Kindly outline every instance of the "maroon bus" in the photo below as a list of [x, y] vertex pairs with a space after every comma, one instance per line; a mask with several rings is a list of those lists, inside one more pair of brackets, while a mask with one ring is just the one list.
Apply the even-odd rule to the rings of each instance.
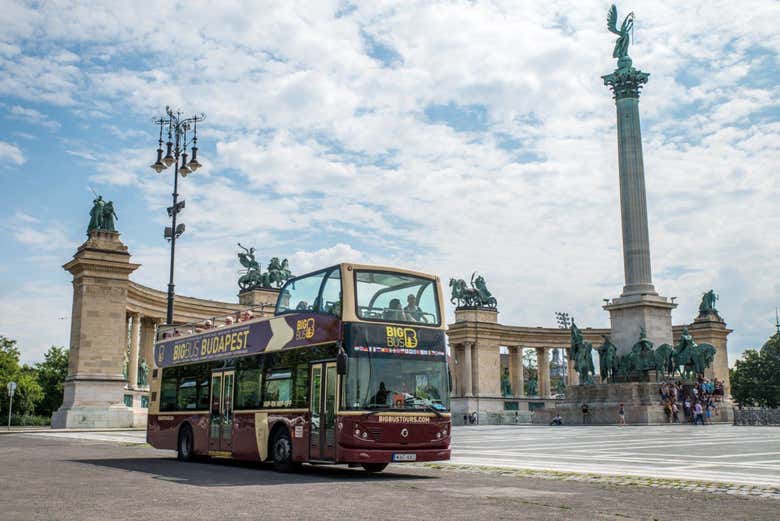
[[208, 456], [272, 462], [277, 470], [290, 471], [304, 463], [361, 466], [369, 472], [380, 472], [391, 462], [437, 461], [450, 459], [449, 382], [446, 357], [441, 286], [438, 277], [401, 269], [350, 264], [342, 264], [288, 280], [281, 289], [273, 317], [253, 318], [244, 313], [199, 324], [160, 327], [152, 371], [147, 441], [156, 448], [177, 450], [179, 460]]

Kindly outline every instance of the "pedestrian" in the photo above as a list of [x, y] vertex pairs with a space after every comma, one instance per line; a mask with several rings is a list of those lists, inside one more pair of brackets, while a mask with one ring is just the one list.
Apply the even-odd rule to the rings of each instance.
[[679, 423], [679, 409], [676, 403], [672, 403], [672, 414], [673, 420], [672, 418], [673, 423]]
[[587, 403], [583, 403], [581, 407], [582, 414], [583, 420], [583, 424], [590, 424], [590, 418], [589, 407]]
[[626, 425], [625, 416], [624, 404], [620, 402], [618, 414], [619, 414], [619, 426], [623, 426]]
[[685, 418], [687, 422], [692, 422], [693, 420], [691, 409], [691, 404], [690, 400], [687, 396], [684, 402], [684, 412]]
[[671, 404], [667, 401], [664, 406], [664, 412], [666, 417], [666, 421], [667, 423], [671, 423], [671, 419], [672, 409]]
[[703, 412], [702, 404], [698, 401], [696, 401], [693, 411], [694, 415], [694, 425], [700, 422], [702, 426], [704, 425]]

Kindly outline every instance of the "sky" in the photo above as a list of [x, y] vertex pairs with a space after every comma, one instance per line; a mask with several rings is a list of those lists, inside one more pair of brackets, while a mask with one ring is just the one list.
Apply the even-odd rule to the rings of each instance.
[[[0, 15], [0, 332], [19, 341], [24, 362], [39, 361], [49, 345], [68, 345], [72, 296], [71, 277], [61, 268], [84, 240], [94, 190], [115, 203], [122, 240], [140, 266], [131, 279], [164, 290], [167, 283], [168, 248], [163, 236], [172, 185], [172, 172], [152, 172], [159, 131], [152, 122], [168, 106], [207, 117], [199, 128], [201, 169], [179, 183], [187, 229], [177, 246], [176, 287], [179, 294], [237, 302], [237, 242], [255, 246], [263, 265], [273, 256], [287, 257], [295, 274], [343, 261], [387, 264], [468, 280], [474, 270], [484, 275], [499, 304], [501, 324], [553, 327], [556, 311], [570, 312], [581, 326], [608, 327], [602, 299], [619, 296], [623, 284], [614, 100], [600, 77], [614, 71], [614, 35], [606, 30], [607, 1], [483, 2], [293, 2], [88, 2], [5, 0]], [[717, 307], [731, 329], [729, 348], [731, 364], [746, 348], [759, 347], [773, 331], [780, 290], [778, 279], [780, 127], [778, 68], [780, 3], [769, 1], [632, 1], [618, 4], [620, 19], [630, 10], [637, 16], [630, 52], [635, 66], [651, 74], [640, 100], [654, 284], [661, 295], [678, 297], [673, 323], [691, 322], [704, 292], [712, 288], [720, 295]]]

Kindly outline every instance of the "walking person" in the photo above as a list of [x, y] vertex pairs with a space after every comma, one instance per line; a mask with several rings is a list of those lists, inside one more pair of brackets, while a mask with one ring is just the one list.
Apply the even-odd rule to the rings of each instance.
[[672, 403], [672, 420], [675, 424], [679, 423], [679, 409], [676, 403]]
[[621, 427], [626, 425], [624, 404], [620, 402], [618, 414], [619, 416], [619, 426], [622, 426]]
[[590, 416], [589, 407], [587, 403], [583, 403], [581, 407], [582, 414], [583, 420], [583, 424], [590, 424]]
[[693, 412], [694, 414], [694, 425], [700, 422], [703, 427], [704, 423], [703, 414], [703, 409], [701, 404], [698, 400], [694, 406]]

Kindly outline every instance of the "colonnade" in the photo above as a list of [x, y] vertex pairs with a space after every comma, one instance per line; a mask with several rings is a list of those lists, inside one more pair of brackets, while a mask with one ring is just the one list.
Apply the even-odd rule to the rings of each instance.
[[[451, 346], [453, 361], [451, 368], [453, 382], [452, 395], [456, 397], [497, 397], [501, 395], [500, 384], [503, 370], [500, 363], [488, 368], [490, 360], [500, 360], [500, 347], [496, 345], [480, 345], [476, 342], [466, 342]], [[525, 349], [535, 349], [537, 372], [537, 390], [533, 397], [549, 398], [552, 394], [549, 352], [553, 349], [564, 349], [568, 353], [570, 348], [560, 346], [527, 348], [520, 346], [506, 346], [509, 356], [509, 378], [513, 398], [522, 398], [529, 397], [526, 393], [526, 379], [523, 361]], [[566, 372], [566, 381], [569, 386], [580, 382], [574, 369], [571, 357], [567, 355]], [[482, 361], [482, 367], [480, 367], [480, 353]], [[485, 353], [486, 349], [495, 352]]]

